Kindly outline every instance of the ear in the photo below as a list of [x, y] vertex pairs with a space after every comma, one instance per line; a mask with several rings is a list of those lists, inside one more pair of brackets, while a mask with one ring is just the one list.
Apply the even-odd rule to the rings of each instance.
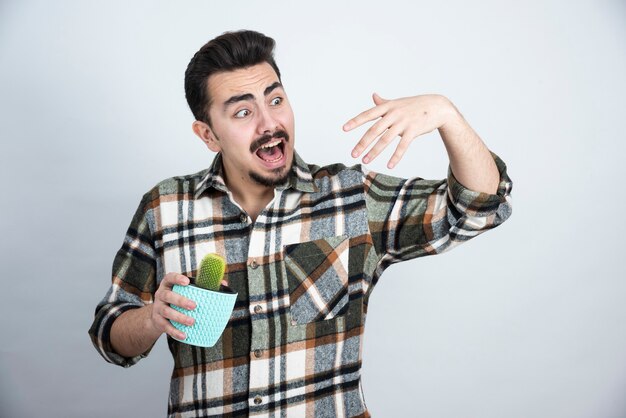
[[197, 120], [193, 122], [192, 127], [193, 132], [204, 142], [211, 151], [216, 152], [221, 152], [221, 147], [219, 141], [213, 132], [212, 128], [206, 123], [201, 121]]

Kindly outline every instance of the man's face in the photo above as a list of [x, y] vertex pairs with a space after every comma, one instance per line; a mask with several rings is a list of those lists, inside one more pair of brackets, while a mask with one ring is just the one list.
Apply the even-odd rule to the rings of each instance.
[[208, 88], [211, 99], [209, 114], [214, 141], [208, 146], [214, 151], [221, 151], [227, 181], [242, 184], [253, 182], [269, 188], [283, 183], [286, 179], [293, 163], [294, 138], [294, 116], [284, 90], [273, 68], [266, 62], [248, 68], [214, 74], [208, 78]]

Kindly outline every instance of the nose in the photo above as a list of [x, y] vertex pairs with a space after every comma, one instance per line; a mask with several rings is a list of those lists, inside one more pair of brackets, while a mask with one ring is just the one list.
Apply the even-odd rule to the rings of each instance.
[[259, 108], [258, 115], [257, 134], [262, 135], [268, 133], [272, 133], [276, 131], [278, 127], [278, 123], [274, 118], [271, 112], [267, 107], [263, 106], [264, 107]]

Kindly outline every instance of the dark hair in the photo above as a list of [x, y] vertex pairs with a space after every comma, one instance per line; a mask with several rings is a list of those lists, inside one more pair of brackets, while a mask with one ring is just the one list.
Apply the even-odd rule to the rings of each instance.
[[203, 121], [210, 125], [208, 110], [212, 100], [209, 96], [207, 84], [209, 76], [215, 73], [245, 68], [265, 62], [269, 63], [275, 71], [280, 81], [280, 72], [274, 60], [273, 54], [275, 43], [273, 39], [258, 32], [246, 30], [227, 32], [213, 39], [200, 48], [194, 55], [189, 63], [185, 73], [185, 93], [188, 104], [196, 120]]

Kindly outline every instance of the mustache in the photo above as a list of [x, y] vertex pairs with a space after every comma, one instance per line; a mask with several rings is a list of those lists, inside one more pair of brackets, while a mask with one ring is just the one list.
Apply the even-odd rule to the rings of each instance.
[[260, 147], [270, 142], [274, 139], [281, 138], [288, 142], [289, 140], [289, 136], [286, 131], [282, 130], [278, 130], [272, 134], [267, 134], [260, 137], [255, 140], [250, 146], [250, 152], [253, 153], [257, 151]]

